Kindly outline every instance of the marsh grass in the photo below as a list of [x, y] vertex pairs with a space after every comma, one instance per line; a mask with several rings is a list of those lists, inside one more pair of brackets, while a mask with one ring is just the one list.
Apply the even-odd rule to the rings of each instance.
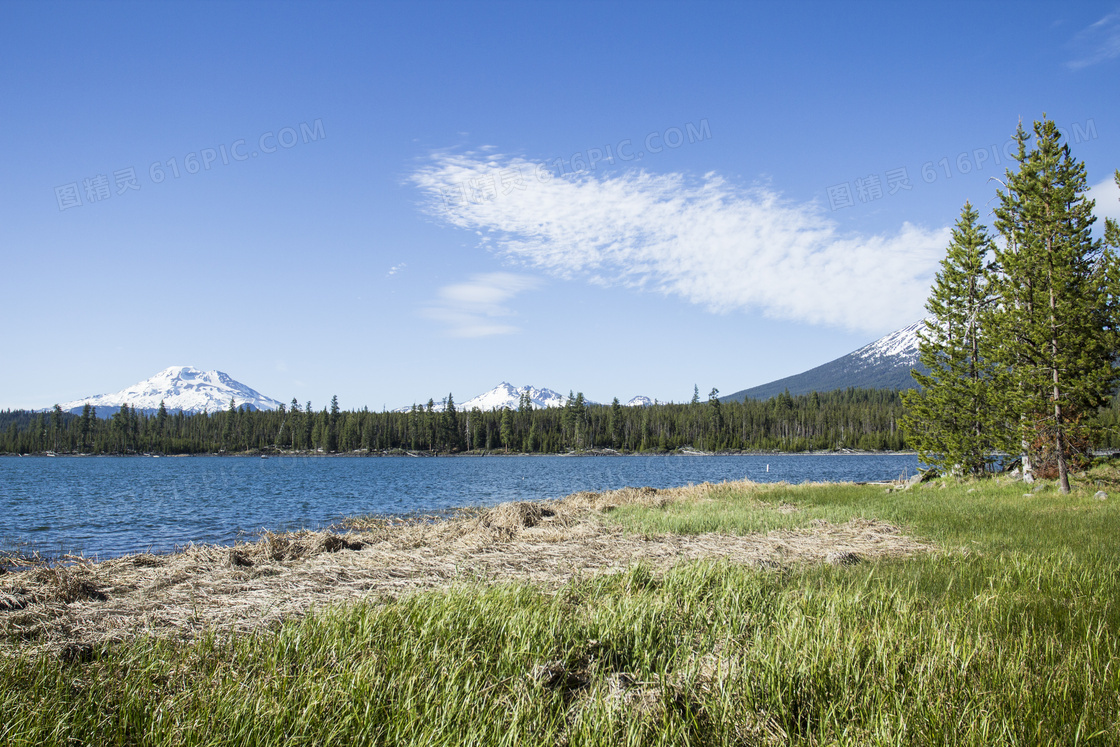
[[1089, 477], [1071, 497], [1010, 483], [940, 484], [887, 493], [883, 486], [709, 486], [678, 501], [614, 507], [607, 519], [630, 532], [731, 533], [779, 532], [873, 518], [894, 523], [942, 548], [934, 552], [846, 564], [796, 562], [760, 567], [725, 561], [691, 560], [663, 569], [640, 561], [619, 572], [574, 578], [556, 589], [531, 583], [466, 581], [385, 601], [328, 606], [253, 634], [210, 634], [188, 642], [146, 636], [51, 656], [19, 654], [0, 658], [0, 744], [302, 745], [315, 744], [650, 744], [745, 745], [810, 744], [1119, 744], [1120, 517], [1113, 498], [1100, 502], [1092, 494], [1111, 473]]

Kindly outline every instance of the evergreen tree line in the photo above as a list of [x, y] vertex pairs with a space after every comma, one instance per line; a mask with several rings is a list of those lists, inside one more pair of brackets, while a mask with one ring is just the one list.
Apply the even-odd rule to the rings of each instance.
[[926, 328], [920, 336], [920, 359], [929, 373], [913, 373], [921, 388], [903, 394], [907, 410], [903, 427], [922, 460], [950, 473], [979, 475], [991, 470], [998, 453], [1019, 454], [1024, 475], [1058, 479], [1062, 492], [1069, 492], [1069, 472], [1084, 462], [1093, 446], [1114, 445], [1118, 411], [1112, 395], [1117, 386], [1120, 343], [1120, 264], [1111, 248], [1120, 246], [1120, 233], [1115, 222], [1107, 220], [1103, 240], [1092, 235], [1094, 201], [1089, 199], [1085, 165], [1073, 158], [1053, 121], [1034, 122], [1033, 137], [1020, 125], [1017, 131], [1017, 170], [1008, 170], [993, 209], [995, 237], [989, 235], [972, 205], [965, 203], [928, 299]]
[[160, 409], [155, 415], [124, 407], [110, 418], [98, 418], [92, 407], [77, 416], [56, 408], [51, 413], [0, 412], [0, 452], [119, 454], [144, 453], [185, 454], [264, 452], [383, 453], [397, 450], [440, 453], [475, 452], [561, 453], [609, 448], [623, 452], [665, 452], [688, 447], [705, 451], [744, 450], [804, 451], [837, 449], [900, 450], [907, 448], [900, 425], [903, 409], [898, 391], [858, 389], [794, 396], [787, 392], [767, 401], [720, 402], [714, 388], [706, 402], [625, 407], [616, 399], [609, 405], [588, 405], [581, 394], [570, 394], [564, 407], [535, 410], [524, 398], [518, 408], [491, 411], [459, 410], [450, 395], [442, 412], [433, 401], [405, 412], [341, 411], [336, 398], [319, 412], [296, 401], [276, 411], [250, 411], [232, 406], [224, 412], [188, 414]]

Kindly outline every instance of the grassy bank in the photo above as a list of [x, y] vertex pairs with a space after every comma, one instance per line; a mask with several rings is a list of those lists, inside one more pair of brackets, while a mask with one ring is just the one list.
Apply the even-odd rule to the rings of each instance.
[[[659, 541], [663, 535], [768, 537], [774, 550], [757, 562], [694, 559], [670, 564], [639, 560], [624, 569], [575, 574], [558, 585], [460, 576], [446, 587], [316, 608], [311, 614], [244, 634], [227, 636], [220, 629], [187, 640], [141, 635], [110, 643], [73, 645], [45, 653], [9, 625], [7, 654], [0, 659], [0, 744], [612, 744], [1120, 744], [1120, 674], [1117, 663], [1120, 622], [1120, 492], [1101, 502], [1092, 493], [1115, 488], [1113, 472], [1101, 470], [1085, 479], [1071, 497], [1046, 488], [1026, 498], [1023, 484], [932, 485], [888, 492], [881, 486], [717, 486], [684, 492], [668, 500], [603, 505], [595, 518], [635, 546]], [[844, 551], [821, 563], [798, 555], [798, 539], [872, 521], [887, 522], [940, 548], [899, 558]]]

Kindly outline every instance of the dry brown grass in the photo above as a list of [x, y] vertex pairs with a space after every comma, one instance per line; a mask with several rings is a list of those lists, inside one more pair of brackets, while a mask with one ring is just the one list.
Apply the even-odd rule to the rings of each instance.
[[189, 639], [209, 629], [224, 633], [255, 631], [318, 606], [364, 598], [388, 598], [465, 579], [487, 581], [530, 581], [553, 589], [576, 576], [621, 570], [639, 561], [661, 570], [681, 561], [704, 558], [767, 566], [804, 562], [852, 563], [862, 559], [909, 554], [931, 549], [881, 521], [855, 520], [841, 526], [818, 521], [806, 529], [745, 536], [710, 534], [688, 536], [631, 534], [602, 520], [603, 514], [623, 505], [664, 506], [673, 501], [701, 501], [720, 491], [751, 492], [759, 487], [749, 483], [730, 483], [665, 490], [627, 488], [603, 493], [579, 493], [555, 501], [506, 503], [485, 511], [467, 511], [443, 520], [356, 519], [343, 534], [327, 531], [266, 534], [257, 541], [233, 546], [192, 546], [170, 555], [139, 554], [94, 563], [79, 559], [55, 566], [40, 565], [0, 574], [0, 627], [7, 639], [0, 647], [59, 647], [97, 644], [145, 633]]

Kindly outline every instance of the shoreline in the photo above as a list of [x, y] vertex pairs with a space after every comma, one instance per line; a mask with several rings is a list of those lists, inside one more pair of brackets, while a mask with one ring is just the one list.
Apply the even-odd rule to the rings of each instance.
[[45, 651], [73, 645], [90, 646], [152, 634], [183, 640], [194, 639], [215, 628], [247, 634], [306, 614], [312, 607], [370, 598], [395, 599], [409, 593], [447, 588], [470, 579], [487, 583], [530, 582], [552, 590], [578, 578], [620, 572], [638, 562], [663, 572], [687, 560], [723, 560], [769, 570], [801, 563], [841, 563], [856, 554], [863, 560], [908, 556], [937, 549], [885, 521], [855, 518], [841, 525], [817, 520], [810, 525], [741, 535], [720, 533], [635, 532], [607, 518], [618, 509], [664, 509], [673, 505], [697, 505], [734, 495], [782, 525], [801, 510], [783, 499], [785, 484], [732, 481], [658, 490], [651, 487], [576, 493], [555, 500], [506, 502], [488, 509], [464, 509], [445, 517], [352, 517], [327, 529], [263, 534], [257, 541], [222, 545], [192, 545], [167, 553], [140, 552], [101, 560], [73, 556], [56, 563], [28, 560], [0, 574], [0, 625]]
[[[915, 473], [915, 456], [836, 454], [799, 459], [772, 455], [735, 455], [730, 458], [708, 459], [637, 455], [629, 460], [572, 461], [566, 457], [532, 459], [519, 453], [517, 461], [447, 461], [424, 464], [409, 463], [403, 455], [383, 462], [315, 461], [320, 457], [354, 457], [350, 455], [288, 454], [263, 460], [248, 454], [160, 463], [131, 461], [142, 456], [94, 458], [81, 464], [40, 456], [25, 462], [6, 461], [0, 470], [11, 477], [13, 489], [0, 491], [0, 498], [16, 501], [21, 489], [43, 491], [41, 519], [10, 517], [0, 524], [5, 530], [0, 552], [54, 559], [69, 555], [103, 559], [144, 551], [170, 552], [194, 542], [228, 545], [272, 531], [323, 530], [353, 515], [377, 514], [398, 519], [434, 513], [442, 509], [489, 507], [501, 501], [536, 501], [554, 499], [580, 490], [608, 490], [631, 486], [651, 486], [660, 489], [747, 478], [763, 483], [821, 481], [867, 482], [894, 478]], [[122, 497], [107, 504], [105, 519], [91, 515], [76, 525], [67, 515], [74, 500], [65, 480], [84, 480], [97, 478], [97, 494]], [[300, 476], [306, 469], [320, 481], [315, 495], [271, 506], [268, 491], [310, 490]], [[237, 504], [228, 505], [215, 491], [232, 480], [241, 490]], [[130, 474], [140, 487], [133, 497], [119, 477]], [[198, 522], [192, 517], [195, 506], [214, 505]], [[128, 516], [119, 509], [130, 500], [140, 501]], [[133, 519], [142, 519], [151, 531], [134, 528]], [[402, 479], [410, 487], [396, 494]]]
[[559, 453], [484, 451], [454, 452], [405, 451], [357, 452], [330, 452], [294, 451], [264, 452], [256, 451], [232, 453], [212, 452], [184, 454], [148, 453], [112, 453], [102, 454], [41, 452], [21, 454], [8, 452], [0, 453], [0, 458], [100, 458], [104, 457], [143, 458], [184, 458], [207, 457], [260, 459], [285, 458], [489, 458], [557, 457], [572, 458], [601, 457], [690, 457], [777, 456], [917, 456], [917, 451], [866, 450], [846, 449], [790, 451], [750, 451], [746, 450], [707, 452], [696, 450], [679, 450], [660, 452], [625, 452], [608, 449], [598, 449]]

